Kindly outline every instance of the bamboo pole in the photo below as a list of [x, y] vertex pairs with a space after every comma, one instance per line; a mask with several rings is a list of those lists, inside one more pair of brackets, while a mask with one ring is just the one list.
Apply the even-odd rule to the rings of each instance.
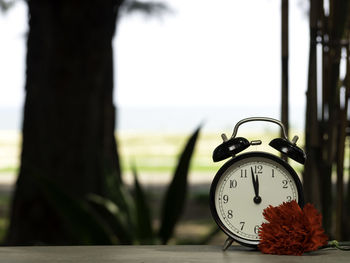
[[[330, 62], [330, 70], [329, 74], [330, 78], [330, 93], [329, 116], [328, 135], [329, 139], [326, 148], [328, 153], [327, 164], [331, 168], [332, 164], [336, 166], [337, 174], [337, 179], [335, 201], [335, 238], [340, 239], [342, 238], [342, 225], [344, 194], [343, 189], [344, 185], [343, 180], [343, 171], [345, 135], [345, 127], [346, 117], [341, 115], [346, 115], [347, 111], [343, 112], [343, 109], [341, 109], [340, 100], [341, 93], [340, 92], [341, 87], [340, 82], [340, 70], [341, 52], [342, 48], [341, 43], [342, 42], [346, 27], [348, 5], [348, 1], [336, 1], [334, 0], [330, 2]], [[331, 171], [328, 178], [331, 185]], [[328, 211], [330, 217], [333, 215]], [[329, 200], [330, 205], [332, 201], [333, 200]]]
[[335, 232], [335, 238], [338, 240], [343, 240], [343, 233], [342, 228], [343, 230], [344, 202], [344, 168], [345, 146], [346, 133], [347, 117], [348, 101], [349, 93], [349, 89], [348, 85], [345, 86], [344, 103], [344, 108], [340, 104], [339, 115], [339, 121], [337, 153], [337, 173], [336, 194], [337, 192], [336, 199], [336, 209]]
[[333, 110], [331, 109], [332, 101], [332, 91], [330, 74], [331, 70], [331, 58], [330, 31], [330, 17], [325, 14], [323, 7], [322, 8], [322, 19], [323, 23], [322, 32], [322, 43], [323, 47], [322, 58], [322, 94], [323, 92], [322, 101], [322, 118], [320, 124], [321, 155], [319, 162], [321, 167], [320, 171], [321, 201], [323, 220], [323, 225], [327, 233], [331, 236], [332, 212], [332, 200], [333, 195], [331, 178], [332, 172], [331, 150], [330, 149], [332, 142], [330, 133], [333, 128], [331, 122], [331, 118]]
[[319, 210], [321, 207], [319, 183], [319, 166], [320, 154], [319, 129], [317, 105], [317, 61], [316, 42], [318, 27], [317, 29], [318, 19], [318, 9], [319, 0], [310, 0], [310, 17], [309, 21], [310, 27], [310, 35], [309, 58], [308, 80], [306, 112], [305, 135], [305, 148], [308, 158], [305, 167], [303, 179], [305, 197], [306, 201], [314, 203]]
[[[350, 167], [348, 167], [348, 175], [347, 190], [346, 197], [344, 203], [345, 208], [346, 208], [344, 212], [343, 220], [344, 226], [343, 224], [344, 229], [345, 237], [343, 238], [347, 240], [350, 239], [350, 222], [348, 219], [350, 216]], [[348, 42], [346, 48], [347, 48], [347, 52], [346, 63], [347, 71], [345, 79], [345, 84], [349, 93], [346, 98], [349, 102], [350, 98], [350, 18], [348, 21], [347, 29], [348, 27], [347, 34], [347, 38], [346, 38]], [[349, 120], [349, 116], [347, 116], [347, 127], [349, 130]], [[350, 12], [350, 8], [349, 6], [349, 10]], [[349, 162], [350, 164], [350, 159]]]
[[281, 81], [282, 79], [281, 102], [281, 120], [286, 130], [287, 137], [288, 137], [289, 129], [289, 74], [289, 34], [289, 14], [288, 16], [289, 10], [289, 0], [282, 0], [281, 24], [281, 40], [282, 46], [281, 50], [282, 64], [282, 76]]
[[[305, 167], [304, 180], [305, 199], [314, 203], [321, 211], [323, 215], [323, 223], [327, 234], [332, 238], [342, 239], [350, 237], [350, 225], [345, 218], [345, 213], [350, 214], [349, 208], [345, 209], [344, 176], [344, 168], [346, 129], [349, 125], [348, 116], [348, 102], [350, 94], [349, 53], [349, 43], [347, 43], [347, 76], [344, 81], [345, 95], [340, 92], [340, 73], [341, 45], [344, 41], [344, 35], [349, 41], [350, 19], [350, 0], [337, 1], [329, 0], [329, 15], [326, 15], [322, 1], [310, 0], [310, 47], [309, 72], [307, 98], [305, 138], [305, 145], [308, 156], [308, 160]], [[317, 72], [316, 67], [318, 59], [316, 52], [316, 39], [322, 38], [322, 90], [317, 85]], [[332, 168], [336, 168], [337, 176], [336, 188], [332, 188]], [[350, 184], [348, 184], [346, 203], [350, 205]], [[317, 106], [317, 92], [322, 92], [321, 105]], [[340, 95], [344, 100], [344, 104], [340, 104]], [[348, 226], [348, 236], [343, 233]]]

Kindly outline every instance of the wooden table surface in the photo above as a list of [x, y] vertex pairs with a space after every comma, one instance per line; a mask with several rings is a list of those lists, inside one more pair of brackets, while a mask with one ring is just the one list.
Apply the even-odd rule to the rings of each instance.
[[286, 256], [266, 255], [256, 251], [252, 251], [243, 247], [232, 247], [224, 252], [218, 246], [68, 246], [60, 246], [43, 247], [0, 247], [0, 262], [13, 263], [20, 263], [24, 262], [33, 263], [51, 262], [49, 263], [61, 262], [87, 263], [92, 262], [97, 263], [112, 262], [116, 263], [121, 262], [147, 262], [151, 263], [200, 262], [216, 263], [225, 262], [236, 262], [240, 263], [247, 262], [253, 263], [257, 262], [261, 263], [288, 262], [305, 262], [310, 263], [315, 262], [319, 263], [332, 262], [340, 263], [345, 262], [350, 263], [350, 251], [341, 251], [333, 249], [320, 250], [316, 252], [308, 253], [302, 256]]

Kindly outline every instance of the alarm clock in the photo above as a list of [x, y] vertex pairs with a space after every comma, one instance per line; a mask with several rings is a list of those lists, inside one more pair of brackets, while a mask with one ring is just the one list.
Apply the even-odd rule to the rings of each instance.
[[275, 119], [263, 117], [254, 117], [244, 119], [238, 122], [234, 128], [232, 136], [228, 139], [226, 135], [222, 134], [223, 143], [216, 148], [213, 153], [213, 161], [216, 162], [230, 158], [217, 172], [212, 182], [210, 189], [210, 206], [212, 215], [215, 221], [220, 228], [228, 237], [223, 248], [225, 250], [235, 241], [243, 245], [256, 248], [259, 243], [259, 228], [264, 221], [263, 214], [263, 210], [269, 206], [276, 206], [285, 202], [296, 200], [302, 208], [304, 202], [302, 184], [295, 170], [283, 159], [278, 156], [262, 151], [241, 152], [252, 145], [258, 145], [263, 144], [261, 140], [248, 141], [245, 137], [236, 137], [239, 126], [245, 123], [255, 121], [263, 121], [278, 124], [282, 130], [282, 137], [274, 139], [268, 144], [281, 153], [283, 158], [287, 157], [292, 159], [299, 163], [304, 164], [306, 159], [306, 154], [296, 144], [298, 137], [296, 136], [289, 142], [283, 124], [279, 121]]

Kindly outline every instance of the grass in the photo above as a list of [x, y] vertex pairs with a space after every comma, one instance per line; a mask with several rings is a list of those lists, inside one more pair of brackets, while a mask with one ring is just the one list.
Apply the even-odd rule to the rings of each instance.
[[[188, 137], [188, 134], [141, 134], [129, 134], [121, 133], [118, 135], [119, 147], [121, 156], [123, 171], [127, 173], [131, 173], [131, 164], [135, 163], [141, 178], [143, 173], [152, 174], [155, 176], [164, 174], [171, 175], [177, 162], [177, 156], [182, 149]], [[199, 139], [193, 159], [191, 163], [191, 173], [215, 173], [219, 165], [213, 163], [211, 159], [211, 152], [213, 147], [220, 141], [220, 137], [209, 134], [202, 134]]]
[[[174, 171], [176, 164], [178, 155], [183, 148], [191, 131], [187, 134], [181, 133], [177, 134], [147, 133], [130, 133], [118, 132], [118, 144], [121, 157], [123, 172], [131, 178], [131, 164], [135, 163], [139, 174], [140, 180], [146, 187], [150, 182], [150, 178], [155, 182], [167, 183]], [[195, 235], [205, 234], [213, 225], [208, 207], [208, 190], [210, 182], [223, 162], [217, 163], [213, 163], [212, 158], [212, 152], [222, 142], [220, 134], [212, 133], [202, 133], [199, 138], [191, 165], [190, 176], [195, 175], [206, 183], [208, 187], [192, 190], [189, 195], [189, 207], [186, 213], [193, 213], [193, 207], [199, 209], [196, 217], [185, 215], [178, 232], [184, 239], [191, 238]], [[16, 132], [12, 133], [7, 132], [4, 137], [0, 130], [0, 179], [10, 176], [16, 176], [18, 172], [21, 137]], [[0, 192], [0, 241], [4, 236], [8, 221], [8, 212], [10, 197]], [[265, 150], [277, 154], [266, 144], [274, 138], [279, 136], [269, 131], [257, 135], [248, 134], [246, 139], [251, 140], [259, 139], [263, 141], [263, 145], [258, 148], [256, 146], [248, 148], [251, 150]], [[159, 199], [159, 192], [156, 190], [149, 195], [156, 195], [151, 199], [155, 200]], [[292, 162], [291, 163], [300, 174], [302, 166]], [[217, 244], [221, 244], [222, 240], [220, 238]], [[302, 139], [301, 141], [297, 144], [302, 145]]]
[[[135, 133], [131, 133], [119, 132], [118, 137], [119, 150], [121, 157], [123, 170], [126, 172], [131, 172], [131, 164], [135, 163], [140, 174], [145, 173], [163, 174], [165, 173], [170, 174], [173, 170], [177, 160], [177, 156], [183, 147], [189, 134]], [[222, 163], [213, 163], [211, 158], [212, 152], [222, 141], [219, 134], [209, 133], [205, 133], [200, 135], [197, 147], [191, 165], [191, 172], [198, 173], [215, 173]], [[19, 165], [20, 141], [20, 136], [15, 132], [12, 134], [8, 132], [3, 137], [0, 131], [0, 146], [0, 156], [1, 160], [0, 167], [0, 174], [17, 174]], [[277, 135], [268, 131], [260, 135], [248, 134], [247, 138], [251, 140], [256, 139], [261, 139], [264, 145], [260, 148], [271, 152], [271, 147], [267, 146], [268, 142]], [[249, 147], [253, 150], [255, 147]], [[296, 168], [300, 170], [301, 166]], [[272, 152], [276, 153], [273, 149]]]
[[[186, 134], [136, 134], [119, 133], [119, 146], [122, 159], [122, 166], [125, 172], [131, 172], [131, 163], [135, 162], [139, 172], [142, 177], [142, 172], [158, 174], [171, 173], [177, 161], [177, 156], [184, 144], [188, 135]], [[191, 165], [191, 172], [196, 173], [211, 173], [214, 175], [223, 162], [213, 164], [212, 157], [212, 152], [222, 141], [219, 134], [209, 133], [205, 133], [200, 136], [196, 150]], [[252, 149], [268, 151], [275, 154], [278, 153], [266, 144], [278, 135], [269, 133], [268, 134], [258, 135], [249, 135], [247, 138], [251, 140], [256, 139], [261, 139], [263, 142], [261, 149], [256, 147], [249, 147]], [[294, 169], [301, 171], [302, 167], [293, 162], [290, 163], [296, 168]]]
[[0, 168], [0, 174], [3, 173], [12, 173], [16, 174], [18, 171], [18, 167], [17, 167], [9, 166], [11, 167], [6, 167]]

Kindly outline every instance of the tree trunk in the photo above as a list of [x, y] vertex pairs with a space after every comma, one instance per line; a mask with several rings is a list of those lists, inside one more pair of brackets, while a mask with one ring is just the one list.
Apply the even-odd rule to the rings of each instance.
[[21, 165], [12, 205], [11, 222], [7, 238], [8, 245], [55, 244], [76, 244], [60, 217], [47, 199], [37, 181], [37, 176], [46, 177], [77, 198], [82, 198], [88, 193], [105, 194], [105, 176], [111, 174], [119, 175], [119, 165], [114, 134], [115, 122], [115, 108], [113, 104], [113, 78], [112, 43], [117, 15], [121, 1], [107, 0], [103, 1], [37, 0], [28, 0], [29, 14], [29, 32], [27, 44], [27, 66], [26, 93], [24, 113]]

